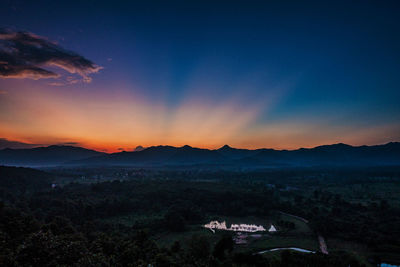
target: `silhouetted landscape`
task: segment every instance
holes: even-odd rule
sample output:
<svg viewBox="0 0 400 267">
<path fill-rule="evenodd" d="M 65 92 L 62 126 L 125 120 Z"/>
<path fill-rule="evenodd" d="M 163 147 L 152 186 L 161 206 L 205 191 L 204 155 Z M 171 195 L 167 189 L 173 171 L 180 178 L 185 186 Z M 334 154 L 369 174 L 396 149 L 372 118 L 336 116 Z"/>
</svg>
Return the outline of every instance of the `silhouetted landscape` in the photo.
<svg viewBox="0 0 400 267">
<path fill-rule="evenodd" d="M 356 147 L 344 144 L 326 145 L 308 149 L 303 148 L 294 150 L 257 149 L 253 150 L 233 148 L 227 145 L 214 150 L 196 148 L 186 145 L 182 147 L 164 146 L 153 146 L 139 151 L 121 152 L 109 154 L 72 146 L 53 146 L 28 149 L 7 149 L 0 150 L 0 164 L 23 166 L 40 166 L 44 167 L 61 165 L 76 166 L 136 166 L 140 167 L 185 166 L 194 166 L 199 165 L 231 168 L 236 167 L 250 168 L 273 167 L 298 167 L 339 166 L 343 167 L 360 166 L 400 166 L 400 143 L 393 142 L 382 145 Z"/>
<path fill-rule="evenodd" d="M 262 149 L 252 150 L 232 148 L 226 145 L 216 150 L 189 147 L 155 146 L 138 151 L 107 154 L 74 146 L 54 146 L 25 149 L 2 149 L 0 165 L 36 166 L 37 169 L 0 166 L 1 230 L 1 264 L 7 266 L 19 265 L 140 266 L 148 263 L 159 266 L 374 266 L 383 263 L 396 263 L 400 261 L 400 182 L 399 143 L 389 143 L 384 145 L 354 147 L 343 144 L 321 146 L 309 149 L 287 150 Z M 230 225 L 244 224 L 242 231 L 227 231 L 223 228 L 210 231 L 205 225 L 214 220 Z M 251 225 L 261 226 L 252 232 L 246 233 Z"/>
<path fill-rule="evenodd" d="M 1 0 L 0 9 L 0 267 L 324 267 L 400 267 L 400 1 L 339 0 L 331 1 L 206 1 L 156 1 Z"/>
</svg>

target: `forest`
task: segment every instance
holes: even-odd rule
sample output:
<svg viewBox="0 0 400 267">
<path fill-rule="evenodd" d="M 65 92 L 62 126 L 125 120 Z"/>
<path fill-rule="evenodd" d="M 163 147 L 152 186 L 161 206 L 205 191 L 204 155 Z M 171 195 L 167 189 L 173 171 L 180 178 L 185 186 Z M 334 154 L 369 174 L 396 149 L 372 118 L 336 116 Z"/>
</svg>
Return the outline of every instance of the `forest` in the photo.
<svg viewBox="0 0 400 267">
<path fill-rule="evenodd" d="M 0 167 L 0 266 L 355 266 L 377 266 L 382 263 L 400 264 L 400 169 L 392 167 L 331 169 L 305 168 L 250 170 L 183 169 L 97 168 L 52 168 L 39 170 L 26 168 Z M 238 244 L 239 233 L 218 231 L 214 234 L 202 226 L 214 219 L 276 226 L 278 232 L 244 236 L 244 242 Z M 313 251 L 305 253 L 292 250 L 283 250 L 264 253 L 260 251 L 284 247 L 296 247 Z M 321 248 L 321 237 L 324 241 L 327 251 Z"/>
</svg>

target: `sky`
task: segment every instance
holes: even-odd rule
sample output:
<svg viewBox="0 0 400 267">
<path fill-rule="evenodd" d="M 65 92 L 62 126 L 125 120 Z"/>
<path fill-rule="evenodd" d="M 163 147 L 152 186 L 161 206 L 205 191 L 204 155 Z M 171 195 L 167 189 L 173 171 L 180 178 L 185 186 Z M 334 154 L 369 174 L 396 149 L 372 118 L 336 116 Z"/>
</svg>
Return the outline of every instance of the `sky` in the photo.
<svg viewBox="0 0 400 267">
<path fill-rule="evenodd" d="M 109 152 L 133 149 L 137 146 L 167 145 L 217 148 L 225 144 L 235 147 L 293 149 L 341 142 L 353 145 L 371 145 L 400 140 L 400 2 L 394 1 L 131 1 L 5 1 L 0 10 L 0 143 L 26 143 L 30 145 L 71 144 Z"/>
</svg>

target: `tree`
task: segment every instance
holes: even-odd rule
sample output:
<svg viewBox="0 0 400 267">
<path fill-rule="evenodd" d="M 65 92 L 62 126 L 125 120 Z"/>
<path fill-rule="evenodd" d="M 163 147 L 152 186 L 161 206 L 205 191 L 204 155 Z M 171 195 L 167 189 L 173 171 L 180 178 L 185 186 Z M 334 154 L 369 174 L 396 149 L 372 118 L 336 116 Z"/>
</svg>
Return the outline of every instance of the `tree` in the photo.
<svg viewBox="0 0 400 267">
<path fill-rule="evenodd" d="M 176 232 L 183 231 L 185 228 L 185 221 L 178 211 L 170 210 L 165 214 L 164 218 L 164 222 L 167 229 Z"/>
<path fill-rule="evenodd" d="M 216 244 L 213 251 L 213 256 L 221 260 L 223 260 L 225 257 L 225 251 L 230 252 L 228 253 L 232 252 L 234 245 L 231 235 L 225 234 Z"/>
<path fill-rule="evenodd" d="M 207 236 L 201 235 L 193 235 L 189 241 L 188 247 L 189 253 L 189 257 L 195 260 L 196 261 L 206 261 L 207 259 L 210 255 L 210 245 Z"/>
<path fill-rule="evenodd" d="M 44 266 L 67 265 L 72 265 L 80 260 L 83 256 L 87 254 L 87 249 L 83 240 L 77 236 L 69 236 L 65 238 L 53 235 L 51 231 L 41 231 L 31 234 L 27 239 L 18 249 L 16 257 L 16 260 L 19 264 L 29 266 Z"/>
</svg>

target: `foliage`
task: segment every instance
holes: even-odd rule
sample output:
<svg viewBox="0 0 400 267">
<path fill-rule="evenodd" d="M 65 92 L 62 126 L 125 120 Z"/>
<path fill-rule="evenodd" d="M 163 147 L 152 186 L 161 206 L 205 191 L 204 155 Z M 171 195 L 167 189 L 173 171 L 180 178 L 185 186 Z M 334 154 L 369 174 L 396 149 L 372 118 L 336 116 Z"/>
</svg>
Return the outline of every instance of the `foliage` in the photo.
<svg viewBox="0 0 400 267">
<path fill-rule="evenodd" d="M 307 218 L 312 230 L 328 239 L 333 238 L 364 244 L 368 249 L 366 256 L 369 260 L 378 261 L 387 254 L 400 255 L 400 210 L 397 204 L 400 197 L 393 193 L 389 198 L 381 195 L 380 191 L 374 190 L 375 186 L 395 185 L 399 176 L 397 171 L 371 171 L 289 170 L 233 172 L 227 171 L 149 171 L 137 170 L 132 172 L 141 174 L 130 179 L 87 183 L 72 182 L 56 188 L 51 188 L 51 183 L 60 179 L 57 172 L 51 173 L 21 168 L 0 167 L 0 266 L 149 266 L 253 266 L 363 266 L 361 262 L 350 252 L 332 250 L 329 255 L 296 253 L 284 251 L 276 259 L 249 252 L 238 252 L 230 235 L 224 235 L 214 242 L 204 235 L 186 235 L 191 226 L 201 224 L 214 216 L 276 216 L 277 225 L 286 236 L 300 228 L 285 216 L 279 216 L 278 210 Z M 164 233 L 176 233 L 187 237 L 162 247 L 157 238 Z M 124 223 L 118 219 L 124 217 L 129 218 L 130 223 Z M 63 181 L 68 174 L 68 170 L 63 170 Z M 70 170 L 86 174 L 85 170 Z M 369 193 L 367 201 L 361 197 Z"/>
</svg>

